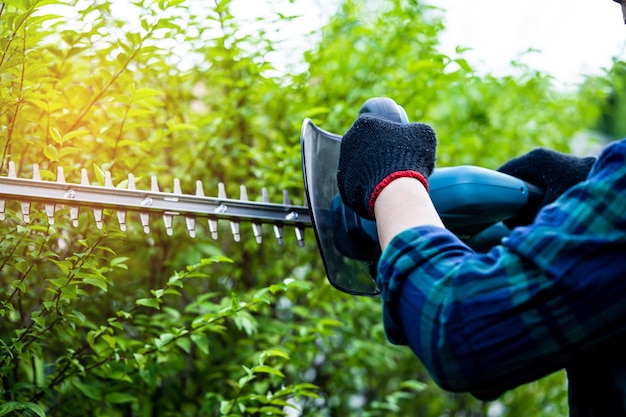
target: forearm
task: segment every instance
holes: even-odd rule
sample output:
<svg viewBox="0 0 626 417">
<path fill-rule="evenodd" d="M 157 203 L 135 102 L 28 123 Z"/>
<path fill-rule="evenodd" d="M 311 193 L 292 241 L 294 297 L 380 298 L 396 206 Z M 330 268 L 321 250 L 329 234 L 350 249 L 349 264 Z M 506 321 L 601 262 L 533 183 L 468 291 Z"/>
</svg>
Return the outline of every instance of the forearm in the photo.
<svg viewBox="0 0 626 417">
<path fill-rule="evenodd" d="M 381 256 L 377 281 L 382 293 L 386 331 L 391 342 L 408 344 L 441 386 L 450 390 L 489 391 L 495 388 L 506 389 L 544 375 L 564 366 L 582 352 L 626 334 L 626 288 L 624 254 L 626 250 L 624 231 L 626 212 L 614 207 L 626 207 L 626 141 L 604 153 L 587 181 L 574 187 L 555 204 L 541 211 L 532 227 L 515 229 L 504 244 L 496 247 L 486 254 L 475 253 L 449 232 L 437 226 L 425 189 L 394 181 L 380 196 L 375 208 L 385 250 Z"/>
<path fill-rule="evenodd" d="M 587 278 L 581 282 L 575 275 L 548 276 L 505 246 L 499 246 L 487 255 L 474 253 L 446 230 L 437 227 L 421 226 L 403 232 L 394 239 L 381 258 L 378 281 L 381 288 L 386 320 L 385 328 L 390 341 L 409 345 L 440 387 L 450 391 L 468 391 L 488 396 L 546 375 L 563 367 L 584 349 L 594 346 L 626 329 L 623 318 L 626 312 L 616 299 L 626 296 L 626 288 L 622 271 L 601 270 L 596 263 L 578 266 Z M 588 294 L 598 294 L 607 283 L 602 280 L 610 281 L 611 298 L 593 296 Z M 598 261 L 606 264 L 617 255 L 614 250 Z"/>
<path fill-rule="evenodd" d="M 442 222 L 424 186 L 417 180 L 413 178 L 399 178 L 384 188 L 376 200 L 374 208 L 380 244 L 383 251 L 395 236 L 406 229 L 423 225 L 430 225 L 444 227 Z"/>
<path fill-rule="evenodd" d="M 386 312 L 393 319 L 385 324 L 391 341 L 408 344 L 429 371 L 433 379 L 442 387 L 451 391 L 486 391 L 491 384 L 501 385 L 501 380 L 514 380 L 517 385 L 553 370 L 536 366 L 527 373 L 523 370 L 539 350 L 527 336 L 525 327 L 519 325 L 519 318 L 503 311 L 504 305 L 510 306 L 509 300 L 500 298 L 501 291 L 509 284 L 505 266 L 493 268 L 495 263 L 510 264 L 506 251 L 500 251 L 501 259 L 488 258 L 475 253 L 443 228 L 443 224 L 424 186 L 416 179 L 402 178 L 394 181 L 384 188 L 375 203 L 375 212 L 380 244 L 384 253 L 379 276 Z M 502 378 L 503 368 L 512 373 Z M 528 299 L 520 310 L 533 303 Z M 469 285 L 460 285 L 466 281 L 475 282 Z M 484 346 L 477 351 L 472 345 Z"/>
</svg>

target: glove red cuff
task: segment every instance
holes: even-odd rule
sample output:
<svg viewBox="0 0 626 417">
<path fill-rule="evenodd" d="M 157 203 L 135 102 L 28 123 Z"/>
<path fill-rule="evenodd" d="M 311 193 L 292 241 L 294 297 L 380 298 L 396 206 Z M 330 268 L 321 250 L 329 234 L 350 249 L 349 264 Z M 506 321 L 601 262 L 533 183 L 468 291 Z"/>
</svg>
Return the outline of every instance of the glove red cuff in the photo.
<svg viewBox="0 0 626 417">
<path fill-rule="evenodd" d="M 416 171 L 410 170 L 406 170 L 404 171 L 397 171 L 390 174 L 377 184 L 372 193 L 369 200 L 368 209 L 370 215 L 374 219 L 374 205 L 376 200 L 384 188 L 388 185 L 393 181 L 400 178 L 414 178 L 420 181 L 428 192 L 428 182 L 425 176 L 420 173 Z"/>
</svg>

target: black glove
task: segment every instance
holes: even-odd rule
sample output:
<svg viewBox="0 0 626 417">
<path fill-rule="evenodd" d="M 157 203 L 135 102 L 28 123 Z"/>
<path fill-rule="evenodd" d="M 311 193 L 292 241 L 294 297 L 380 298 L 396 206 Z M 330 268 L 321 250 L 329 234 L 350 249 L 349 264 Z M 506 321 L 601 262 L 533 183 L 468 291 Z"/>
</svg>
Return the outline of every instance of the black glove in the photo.
<svg viewBox="0 0 626 417">
<path fill-rule="evenodd" d="M 337 177 L 338 186 L 343 202 L 360 216 L 372 220 L 374 219 L 373 209 L 375 200 L 384 187 L 396 178 L 405 177 L 413 177 L 419 179 L 427 188 L 427 180 L 434 168 L 435 163 L 437 139 L 434 130 L 428 125 L 421 123 L 403 124 L 367 114 L 361 114 L 344 136 L 341 143 Z"/>
<path fill-rule="evenodd" d="M 585 180 L 596 158 L 592 157 L 579 157 L 563 154 L 549 149 L 539 148 L 511 160 L 500 167 L 498 171 L 505 173 L 537 186 L 545 191 L 544 197 L 538 206 L 527 207 L 520 213 L 514 217 L 504 222 L 509 228 L 532 223 L 536 215 L 541 208 L 553 202 L 562 194 L 570 188 L 580 182 Z"/>
</svg>

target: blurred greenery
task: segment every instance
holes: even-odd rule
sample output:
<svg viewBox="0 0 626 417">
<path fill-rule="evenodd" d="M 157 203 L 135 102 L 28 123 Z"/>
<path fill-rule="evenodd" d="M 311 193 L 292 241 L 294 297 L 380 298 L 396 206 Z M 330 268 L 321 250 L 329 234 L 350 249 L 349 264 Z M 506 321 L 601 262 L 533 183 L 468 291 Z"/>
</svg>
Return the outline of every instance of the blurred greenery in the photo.
<svg viewBox="0 0 626 417">
<path fill-rule="evenodd" d="M 18 176 L 30 178 L 37 163 L 45 180 L 55 180 L 58 166 L 63 168 L 68 182 L 80 182 L 80 169 L 87 168 L 92 184 L 102 184 L 107 170 L 116 186 L 126 187 L 129 173 L 136 175 L 137 188 L 150 189 L 150 176 L 157 176 L 162 191 L 170 191 L 175 178 L 180 178 L 184 193 L 194 193 L 194 180 L 203 180 L 206 195 L 216 195 L 218 182 L 226 183 L 227 195 L 238 198 L 240 184 L 245 184 L 251 199 L 259 199 L 264 186 L 278 203 L 287 189 L 294 204 L 304 203 L 298 131 L 306 116 L 326 130 L 340 134 L 349 127 L 362 103 L 372 96 L 389 96 L 405 107 L 410 119 L 434 125 L 440 140 L 438 166 L 469 164 L 493 167 L 538 145 L 569 151 L 571 137 L 611 117 L 616 130 L 605 129 L 606 134 L 624 133 L 619 121 L 623 102 L 617 77 L 590 80 L 577 92 L 555 90 L 549 76 L 515 64 L 514 75 L 499 77 L 477 73 L 459 49 L 454 57 L 438 52 L 438 36 L 444 27 L 438 11 L 418 0 L 342 1 L 330 20 L 308 38 L 293 72 L 279 72 L 269 58 L 282 47 L 272 36 L 281 26 L 307 17 L 276 13 L 257 17 L 255 31 L 236 15 L 233 1 L 136 0 L 132 2 L 72 0 L 0 0 L 0 175 L 7 175 L 8 161 L 15 161 Z M 105 212 L 105 228 L 95 229 L 91 212 L 82 211 L 78 228 L 69 226 L 67 208 L 59 211 L 54 225 L 49 225 L 42 206 L 33 208 L 31 223 L 22 223 L 19 203 L 8 201 L 0 241 L 0 416 L 296 416 L 561 416 L 567 413 L 565 378 L 561 372 L 509 392 L 493 403 L 482 403 L 468 395 L 446 393 L 435 386 L 407 348 L 392 346 L 384 339 L 378 299 L 347 296 L 328 285 L 311 233 L 306 248 L 298 248 L 291 233 L 282 247 L 268 238 L 258 246 L 247 227 L 236 244 L 222 224 L 219 242 L 211 241 L 206 225 L 199 225 L 198 238 L 189 238 L 180 224 L 171 238 L 158 226 L 146 237 L 135 218 L 129 219 L 129 231 L 120 233 L 113 212 Z"/>
</svg>

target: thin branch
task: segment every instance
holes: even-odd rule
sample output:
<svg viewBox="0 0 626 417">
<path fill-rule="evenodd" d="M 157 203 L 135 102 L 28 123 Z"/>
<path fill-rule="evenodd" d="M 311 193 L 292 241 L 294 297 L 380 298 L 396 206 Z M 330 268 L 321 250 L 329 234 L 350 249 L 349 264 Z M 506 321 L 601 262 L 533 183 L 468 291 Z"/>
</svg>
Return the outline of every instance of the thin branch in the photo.
<svg viewBox="0 0 626 417">
<path fill-rule="evenodd" d="M 46 237 L 44 237 L 40 246 L 37 254 L 34 261 L 30 263 L 28 269 L 24 272 L 19 280 L 19 284 L 15 285 L 14 289 L 7 299 L 7 303 L 10 302 L 15 295 L 19 290 L 20 284 L 22 284 L 26 278 L 33 269 L 39 262 L 42 253 L 46 243 L 47 242 Z M 49 224 L 46 232 L 46 236 L 48 236 L 50 228 Z M 21 239 L 16 246 L 17 247 L 23 239 Z M 13 251 L 10 253 L 12 254 L 15 252 Z"/>
<path fill-rule="evenodd" d="M 15 109 L 8 129 L 7 138 L 4 149 L 2 157 L 0 161 L 0 172 L 2 172 L 7 156 L 9 152 L 12 140 L 12 137 L 21 103 L 23 98 L 23 90 L 25 78 L 25 71 L 26 61 L 25 57 L 26 53 L 26 27 L 24 28 L 23 45 L 23 49 L 24 59 L 22 63 L 22 67 L 20 80 L 20 84 L 18 96 L 15 106 Z M 0 64 L 1 67 L 1 61 Z"/>
<path fill-rule="evenodd" d="M 152 36 L 155 27 L 153 27 L 146 35 L 141 41 L 138 46 L 131 55 L 122 66 L 102 89 L 99 93 L 95 95 L 89 104 L 84 109 L 76 120 L 68 130 L 70 132 L 76 129 L 82 120 L 96 103 L 101 99 L 108 90 L 116 81 L 127 68 L 141 50 L 143 48 L 144 42 Z"/>
<path fill-rule="evenodd" d="M 34 11 L 35 7 L 34 3 L 30 10 L 25 14 L 23 19 L 19 23 L 16 27 L 12 34 L 10 35 L 9 40 L 4 51 L 0 60 L 0 67 L 2 66 L 6 57 L 11 44 L 17 35 L 17 33 L 21 27 L 26 21 L 26 20 Z M 5 5 L 3 1 L 2 5 L 2 9 L 0 9 L 0 16 L 2 11 L 4 11 Z"/>
</svg>

